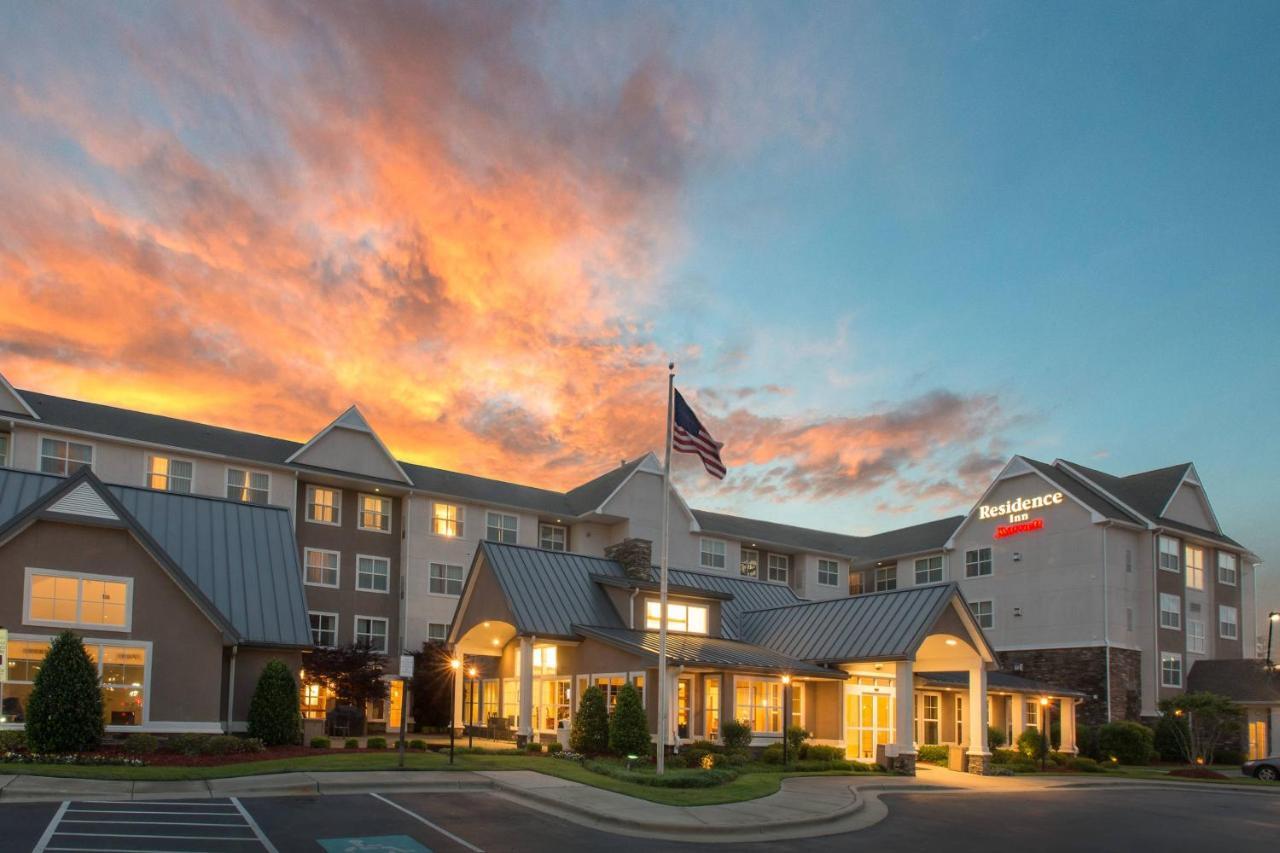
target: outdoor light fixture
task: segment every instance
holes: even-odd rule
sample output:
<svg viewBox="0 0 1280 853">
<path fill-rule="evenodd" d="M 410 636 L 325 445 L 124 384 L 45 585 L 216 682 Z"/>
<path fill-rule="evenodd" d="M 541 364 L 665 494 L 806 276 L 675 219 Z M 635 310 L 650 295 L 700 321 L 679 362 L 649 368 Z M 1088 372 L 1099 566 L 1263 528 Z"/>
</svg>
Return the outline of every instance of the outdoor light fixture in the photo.
<svg viewBox="0 0 1280 853">
<path fill-rule="evenodd" d="M 788 673 L 781 676 L 781 682 L 783 686 L 782 697 L 783 702 L 782 713 L 782 734 L 783 756 L 783 766 L 786 767 L 788 763 L 788 725 L 790 718 L 788 705 L 788 701 L 790 692 L 789 688 L 791 681 L 791 677 Z"/>
<path fill-rule="evenodd" d="M 1052 708 L 1049 697 L 1041 697 L 1039 702 L 1043 709 L 1041 739 L 1041 769 L 1043 773 L 1046 769 L 1047 755 L 1050 749 L 1051 729 L 1051 718 Z"/>
<path fill-rule="evenodd" d="M 1272 648 L 1272 642 L 1276 623 L 1280 621 L 1280 612 L 1274 611 L 1269 614 L 1269 617 L 1267 655 L 1266 660 L 1268 669 L 1273 669 Z"/>
<path fill-rule="evenodd" d="M 946 645 L 951 646 L 956 646 L 958 642 L 954 639 L 950 638 L 945 640 Z"/>
</svg>

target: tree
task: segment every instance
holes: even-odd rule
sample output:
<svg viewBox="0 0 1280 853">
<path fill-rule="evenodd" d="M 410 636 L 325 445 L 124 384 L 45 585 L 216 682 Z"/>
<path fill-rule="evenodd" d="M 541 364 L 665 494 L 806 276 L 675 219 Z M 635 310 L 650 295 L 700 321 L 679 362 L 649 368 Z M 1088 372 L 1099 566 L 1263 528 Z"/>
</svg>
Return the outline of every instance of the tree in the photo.
<svg viewBox="0 0 1280 853">
<path fill-rule="evenodd" d="M 26 733 L 30 751 L 38 753 L 74 753 L 96 748 L 101 742 L 104 730 L 102 693 L 97 666 L 89 657 L 80 638 L 65 630 L 54 638 L 37 674 L 27 706 Z"/>
<path fill-rule="evenodd" d="M 335 694 L 337 704 L 354 707 L 362 716 L 366 705 L 371 701 L 385 698 L 388 693 L 387 682 L 383 680 L 385 658 L 365 645 L 352 645 L 333 648 L 317 647 L 311 651 L 305 665 L 308 680 L 322 684 Z"/>
<path fill-rule="evenodd" d="M 632 683 L 628 682 L 619 689 L 616 705 L 608 721 L 608 746 L 616 755 L 647 755 L 651 741 L 646 713 L 641 700 L 640 693 Z"/>
<path fill-rule="evenodd" d="M 570 746 L 573 751 L 584 754 L 598 754 L 606 752 L 609 746 L 609 723 L 604 694 L 599 686 L 591 686 L 584 691 L 579 701 L 579 706 L 573 720 L 570 737 Z"/>
<path fill-rule="evenodd" d="M 1190 764 L 1212 764 L 1217 749 L 1226 738 L 1238 732 L 1243 720 L 1243 709 L 1227 697 L 1207 692 L 1195 692 L 1162 701 L 1159 706 L 1163 714 L 1186 720 L 1185 727 L 1174 725 L 1169 728 L 1172 735 L 1177 741 L 1182 757 Z"/>
<path fill-rule="evenodd" d="M 268 746 L 273 746 L 299 743 L 301 739 L 301 721 L 298 686 L 288 667 L 281 660 L 273 659 L 267 663 L 259 677 L 248 713 L 248 736 L 259 738 Z"/>
</svg>

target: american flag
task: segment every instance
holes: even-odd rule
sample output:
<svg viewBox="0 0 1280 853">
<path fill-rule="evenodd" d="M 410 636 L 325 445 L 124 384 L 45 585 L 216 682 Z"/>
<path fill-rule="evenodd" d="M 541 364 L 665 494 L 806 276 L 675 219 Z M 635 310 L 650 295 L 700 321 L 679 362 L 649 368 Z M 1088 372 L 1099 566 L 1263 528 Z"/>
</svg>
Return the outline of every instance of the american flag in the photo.
<svg viewBox="0 0 1280 853">
<path fill-rule="evenodd" d="M 675 450 L 698 455 L 701 459 L 707 472 L 717 479 L 723 479 L 727 471 L 720 457 L 722 443 L 716 442 L 702 425 L 693 411 L 687 404 L 677 389 L 675 395 L 674 417 L 672 445 Z"/>
</svg>

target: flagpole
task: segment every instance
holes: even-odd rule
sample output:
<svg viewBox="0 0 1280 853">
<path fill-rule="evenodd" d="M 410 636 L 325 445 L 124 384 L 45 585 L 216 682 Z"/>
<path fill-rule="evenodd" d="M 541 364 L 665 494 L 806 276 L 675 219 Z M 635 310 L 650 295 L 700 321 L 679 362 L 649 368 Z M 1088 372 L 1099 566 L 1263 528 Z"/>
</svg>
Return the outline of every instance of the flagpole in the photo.
<svg viewBox="0 0 1280 853">
<path fill-rule="evenodd" d="M 670 474 L 673 437 L 674 363 L 669 363 L 668 390 L 668 406 L 666 424 L 663 482 L 660 565 L 660 598 L 658 682 L 658 733 L 656 762 L 656 774 L 663 775 L 665 768 L 665 748 L 667 740 L 669 710 L 668 706 L 667 661 L 667 616 L 669 552 L 669 516 Z"/>
</svg>

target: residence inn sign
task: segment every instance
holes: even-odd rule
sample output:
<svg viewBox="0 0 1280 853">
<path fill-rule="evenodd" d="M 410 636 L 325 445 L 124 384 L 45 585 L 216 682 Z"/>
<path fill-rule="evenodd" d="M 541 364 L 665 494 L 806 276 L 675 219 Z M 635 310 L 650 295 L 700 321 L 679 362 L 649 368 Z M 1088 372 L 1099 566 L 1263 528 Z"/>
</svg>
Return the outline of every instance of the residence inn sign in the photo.
<svg viewBox="0 0 1280 853">
<path fill-rule="evenodd" d="M 1061 504 L 1065 495 L 1060 491 L 1028 498 L 1019 498 L 996 505 L 984 505 L 979 507 L 979 519 L 991 519 L 1006 516 L 1009 524 L 997 526 L 993 538 L 1001 539 L 1019 534 L 1044 529 L 1044 518 L 1031 519 L 1029 511 Z"/>
</svg>

